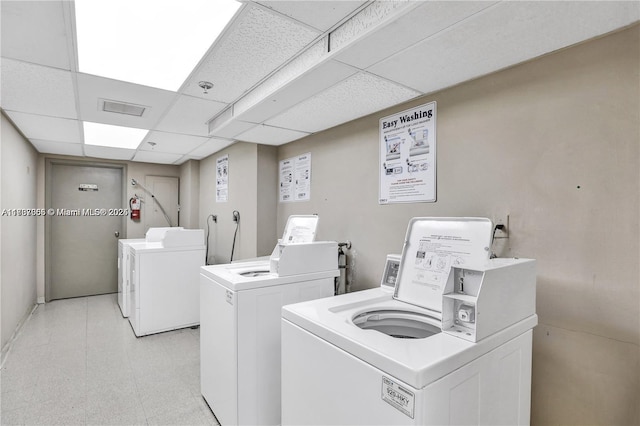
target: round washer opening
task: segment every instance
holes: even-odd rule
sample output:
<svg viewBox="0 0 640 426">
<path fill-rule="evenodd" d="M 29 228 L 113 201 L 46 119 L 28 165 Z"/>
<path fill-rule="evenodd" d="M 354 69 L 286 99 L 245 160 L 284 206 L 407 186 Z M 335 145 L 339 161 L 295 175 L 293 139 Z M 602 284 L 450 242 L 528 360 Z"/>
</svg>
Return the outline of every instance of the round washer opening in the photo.
<svg viewBox="0 0 640 426">
<path fill-rule="evenodd" d="M 380 310 L 360 313 L 353 318 L 353 323 L 360 328 L 366 330 L 374 330 L 388 335 L 393 338 L 412 339 L 420 339 L 429 337 L 440 332 L 440 328 L 432 324 L 435 320 L 431 317 L 420 313 L 395 310 Z"/>
</svg>

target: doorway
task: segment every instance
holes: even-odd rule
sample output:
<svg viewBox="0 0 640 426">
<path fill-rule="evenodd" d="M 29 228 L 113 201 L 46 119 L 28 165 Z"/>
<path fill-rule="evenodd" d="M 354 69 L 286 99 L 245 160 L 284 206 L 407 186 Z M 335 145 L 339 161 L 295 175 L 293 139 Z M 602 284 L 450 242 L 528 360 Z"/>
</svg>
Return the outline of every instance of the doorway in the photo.
<svg viewBox="0 0 640 426">
<path fill-rule="evenodd" d="M 51 300 L 117 292 L 117 246 L 118 238 L 123 230 L 127 212 L 123 208 L 123 183 L 124 167 L 115 165 L 83 164 L 67 162 L 56 162 L 50 160 L 47 164 L 46 204 L 48 211 L 46 219 L 46 234 L 47 240 L 45 258 L 46 273 L 45 280 L 45 298 L 47 302 Z"/>
</svg>

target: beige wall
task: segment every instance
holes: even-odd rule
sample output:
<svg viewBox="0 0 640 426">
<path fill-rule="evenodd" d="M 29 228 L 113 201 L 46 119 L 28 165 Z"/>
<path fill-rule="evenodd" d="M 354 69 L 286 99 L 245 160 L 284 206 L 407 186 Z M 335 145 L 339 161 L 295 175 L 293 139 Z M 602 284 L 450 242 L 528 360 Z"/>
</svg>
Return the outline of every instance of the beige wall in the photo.
<svg viewBox="0 0 640 426">
<path fill-rule="evenodd" d="M 319 239 L 351 240 L 353 289 L 371 288 L 379 284 L 385 254 L 400 252 L 409 218 L 416 216 L 487 216 L 510 214 L 510 238 L 495 247 L 499 255 L 537 258 L 538 262 L 537 310 L 540 323 L 534 333 L 532 424 L 640 424 L 640 275 L 639 271 L 640 123 L 640 32 L 637 26 L 422 98 L 280 147 L 279 160 L 306 152 L 312 152 L 312 201 L 278 205 L 278 230 L 283 227 L 289 214 L 319 213 Z M 429 101 L 437 101 L 437 203 L 378 206 L 378 119 Z"/>
<path fill-rule="evenodd" d="M 4 348 L 18 325 L 29 313 L 36 302 L 36 246 L 37 224 L 35 216 L 16 216 L 2 215 L 0 225 L 1 233 L 0 264 L 0 290 L 1 314 L 0 347 Z M 37 152 L 5 116 L 1 114 L 0 172 L 1 178 L 0 209 L 34 209 L 38 207 L 36 194 Z"/>
<path fill-rule="evenodd" d="M 209 220 L 210 230 L 208 263 L 229 263 L 236 225 L 233 221 L 233 210 L 240 212 L 240 222 L 233 259 L 237 260 L 269 255 L 276 243 L 275 234 L 275 200 L 269 197 L 275 197 L 277 171 L 276 148 L 240 142 L 200 161 L 200 226 L 206 228 L 208 215 L 217 215 L 217 224 Z M 229 154 L 228 202 L 216 202 L 216 159 Z"/>
<path fill-rule="evenodd" d="M 190 160 L 180 165 L 180 225 L 186 228 L 199 228 L 199 184 L 200 162 L 196 160 Z"/>
<path fill-rule="evenodd" d="M 129 218 L 126 221 L 126 238 L 143 238 L 146 232 L 145 225 L 145 215 L 150 209 L 149 205 L 150 195 L 140 188 L 132 186 L 130 182 L 132 178 L 145 185 L 146 176 L 158 176 L 175 177 L 180 178 L 180 170 L 179 166 L 134 162 L 126 162 L 127 166 L 126 169 L 126 204 L 128 209 L 128 200 L 136 193 L 144 198 L 147 202 L 142 204 L 141 217 L 140 221 L 134 221 Z"/>
<path fill-rule="evenodd" d="M 257 207 L 257 224 L 256 251 L 258 256 L 269 255 L 273 250 L 278 238 L 276 234 L 278 189 L 277 185 L 278 181 L 278 168 L 277 147 L 262 145 L 258 145 L 257 148 Z"/>
</svg>

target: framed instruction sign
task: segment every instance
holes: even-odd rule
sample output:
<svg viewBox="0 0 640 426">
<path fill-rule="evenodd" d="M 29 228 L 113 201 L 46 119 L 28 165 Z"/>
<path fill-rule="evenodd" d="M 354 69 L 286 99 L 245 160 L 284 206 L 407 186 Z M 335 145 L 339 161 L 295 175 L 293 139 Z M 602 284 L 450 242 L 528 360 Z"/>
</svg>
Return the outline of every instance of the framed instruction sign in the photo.
<svg viewBox="0 0 640 426">
<path fill-rule="evenodd" d="M 380 153 L 379 204 L 430 202 L 436 202 L 436 102 L 432 102 L 383 118 L 379 120 Z"/>
</svg>

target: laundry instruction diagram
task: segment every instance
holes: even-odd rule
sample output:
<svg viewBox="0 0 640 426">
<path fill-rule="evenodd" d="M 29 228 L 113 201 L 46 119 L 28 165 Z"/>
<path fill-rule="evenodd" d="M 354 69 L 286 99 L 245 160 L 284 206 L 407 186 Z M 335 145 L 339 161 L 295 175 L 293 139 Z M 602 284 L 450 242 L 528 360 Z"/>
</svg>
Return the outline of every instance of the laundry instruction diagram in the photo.
<svg viewBox="0 0 640 426">
<path fill-rule="evenodd" d="M 306 201 L 310 200 L 311 194 L 311 153 L 306 153 L 301 155 L 283 160 L 279 161 L 279 201 L 283 202 Z"/>
<path fill-rule="evenodd" d="M 432 102 L 380 119 L 379 125 L 380 149 L 379 204 L 423 202 L 436 202 L 436 103 Z"/>
</svg>

